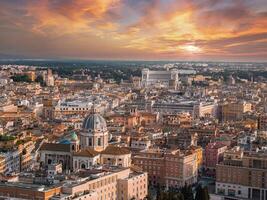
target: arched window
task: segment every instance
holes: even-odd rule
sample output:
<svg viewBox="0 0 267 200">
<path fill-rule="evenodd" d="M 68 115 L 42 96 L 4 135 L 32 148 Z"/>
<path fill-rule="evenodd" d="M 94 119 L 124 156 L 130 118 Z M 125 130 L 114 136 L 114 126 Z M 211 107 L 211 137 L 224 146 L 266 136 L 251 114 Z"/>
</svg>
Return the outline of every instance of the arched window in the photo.
<svg viewBox="0 0 267 200">
<path fill-rule="evenodd" d="M 81 164 L 81 168 L 84 169 L 86 168 L 85 164 Z"/>
</svg>

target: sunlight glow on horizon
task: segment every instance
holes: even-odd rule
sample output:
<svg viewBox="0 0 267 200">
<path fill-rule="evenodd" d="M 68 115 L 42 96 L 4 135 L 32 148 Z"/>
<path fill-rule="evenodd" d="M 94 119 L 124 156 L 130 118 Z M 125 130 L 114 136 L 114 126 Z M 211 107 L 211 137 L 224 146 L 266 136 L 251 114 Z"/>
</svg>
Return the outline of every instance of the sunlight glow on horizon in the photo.
<svg viewBox="0 0 267 200">
<path fill-rule="evenodd" d="M 181 50 L 182 49 L 190 53 L 198 53 L 202 52 L 202 49 L 200 47 L 192 45 L 183 45 L 185 46 L 181 46 Z"/>
</svg>

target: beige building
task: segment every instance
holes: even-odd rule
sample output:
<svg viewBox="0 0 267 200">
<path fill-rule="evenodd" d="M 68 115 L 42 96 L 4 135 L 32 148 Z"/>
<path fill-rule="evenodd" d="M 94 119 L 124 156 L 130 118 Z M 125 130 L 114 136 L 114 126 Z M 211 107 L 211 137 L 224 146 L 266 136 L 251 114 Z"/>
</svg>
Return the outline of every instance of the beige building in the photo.
<svg viewBox="0 0 267 200">
<path fill-rule="evenodd" d="M 54 113 L 53 102 L 53 98 L 51 97 L 44 97 L 42 102 L 43 104 L 43 117 L 48 120 L 49 118 L 50 120 L 54 118 Z"/>
<path fill-rule="evenodd" d="M 44 200 L 48 200 L 55 195 L 59 194 L 61 190 L 61 186 L 50 186 L 52 187 L 42 185 L 30 184 L 23 183 L 17 182 L 4 182 L 0 183 L 0 196 L 5 197 L 2 199 L 25 199 Z"/>
<path fill-rule="evenodd" d="M 135 136 L 131 137 L 131 139 L 130 143 L 131 149 L 136 150 L 142 150 L 150 148 L 152 145 L 152 143 L 148 136 L 145 136 L 141 135 L 139 136 Z"/>
<path fill-rule="evenodd" d="M 137 155 L 133 157 L 133 163 L 144 171 L 148 172 L 149 180 L 149 184 L 154 185 L 158 185 L 169 187 L 181 187 L 187 184 L 189 185 L 194 183 L 197 181 L 198 161 L 197 152 L 189 150 L 188 151 L 172 150 L 151 149 L 147 150 L 143 150 Z"/>
<path fill-rule="evenodd" d="M 131 153 L 129 149 L 125 147 L 121 147 L 113 146 L 109 145 L 105 150 L 101 152 L 101 162 L 102 164 L 106 164 L 112 166 L 130 167 L 131 165 Z"/>
<path fill-rule="evenodd" d="M 245 113 L 251 111 L 252 107 L 251 103 L 245 102 L 236 102 L 232 103 L 227 103 L 223 105 L 222 106 L 222 119 L 224 122 L 229 121 L 237 121 L 242 120 Z"/>
<path fill-rule="evenodd" d="M 54 86 L 54 81 L 55 83 L 54 77 L 52 73 L 52 69 L 48 69 L 46 73 L 43 74 L 43 78 L 47 86 Z"/>
<path fill-rule="evenodd" d="M 17 113 L 18 109 L 16 105 L 12 104 L 9 104 L 5 105 L 0 105 L 0 114 L 5 113 Z"/>
<path fill-rule="evenodd" d="M 32 82 L 35 81 L 36 77 L 35 71 L 28 71 L 24 74 L 28 76 L 28 77 Z"/>
<path fill-rule="evenodd" d="M 100 163 L 100 154 L 92 149 L 88 148 L 86 149 L 82 149 L 81 151 L 75 152 L 73 154 L 73 170 L 76 171 L 80 169 L 87 169 Z"/>
<path fill-rule="evenodd" d="M 258 126 L 259 130 L 263 131 L 267 131 L 267 114 L 262 114 L 264 115 L 260 115 L 258 121 Z"/>
<path fill-rule="evenodd" d="M 147 177 L 147 173 L 140 172 L 134 171 L 129 168 L 114 168 L 113 170 L 85 171 L 87 170 L 79 172 L 78 176 L 83 176 L 87 178 L 82 178 L 80 181 L 71 181 L 62 187 L 62 193 L 67 194 L 74 196 L 81 194 L 87 194 L 93 191 L 97 194 L 97 198 L 93 197 L 94 198 L 84 198 L 83 195 L 78 196 L 82 199 L 91 200 L 95 199 L 100 200 L 129 200 L 135 198 L 136 200 L 140 200 L 145 199 L 148 193 Z"/>
<path fill-rule="evenodd" d="M 117 125 L 124 125 L 127 129 L 131 129 L 136 127 L 137 126 L 153 126 L 157 124 L 159 120 L 159 113 L 145 112 L 140 112 L 134 107 L 135 108 L 131 108 L 129 112 L 122 114 L 117 113 L 110 116 L 109 117 L 112 122 Z"/>
<path fill-rule="evenodd" d="M 224 153 L 224 161 L 216 166 L 216 193 L 220 195 L 227 196 L 227 199 L 244 199 L 263 200 L 267 199 L 267 156 L 266 152 L 245 152 L 238 147 L 234 147 L 233 149 L 229 150 Z"/>
<path fill-rule="evenodd" d="M 171 127 L 190 127 L 192 123 L 192 116 L 188 113 L 180 113 L 176 114 L 164 114 L 162 118 L 163 124 L 168 126 Z"/>
</svg>

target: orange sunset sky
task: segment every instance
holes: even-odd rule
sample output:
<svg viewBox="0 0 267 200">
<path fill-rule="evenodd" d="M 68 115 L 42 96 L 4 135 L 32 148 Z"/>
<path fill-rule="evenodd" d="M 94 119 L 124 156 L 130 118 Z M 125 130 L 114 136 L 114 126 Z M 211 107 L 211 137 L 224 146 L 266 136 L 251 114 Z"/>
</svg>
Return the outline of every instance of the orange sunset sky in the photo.
<svg viewBox="0 0 267 200">
<path fill-rule="evenodd" d="M 262 0 L 0 0 L 0 55 L 11 57 L 22 56 L 26 58 L 60 58 L 83 59 L 126 59 L 133 60 L 137 59 L 148 60 L 213 60 L 246 61 L 267 61 L 267 0 Z"/>
</svg>

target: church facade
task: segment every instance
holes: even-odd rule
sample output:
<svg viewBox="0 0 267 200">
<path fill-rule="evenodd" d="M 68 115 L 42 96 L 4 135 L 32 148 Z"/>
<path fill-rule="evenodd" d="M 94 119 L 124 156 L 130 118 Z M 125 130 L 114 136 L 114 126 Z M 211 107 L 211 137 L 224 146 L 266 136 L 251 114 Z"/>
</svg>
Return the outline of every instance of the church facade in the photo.
<svg viewBox="0 0 267 200">
<path fill-rule="evenodd" d="M 66 138 L 62 140 L 58 143 L 46 143 L 42 145 L 39 152 L 42 165 L 45 166 L 49 165 L 53 163 L 61 163 L 64 170 L 69 170 L 76 171 L 82 169 L 86 169 L 94 166 L 103 165 L 129 167 L 131 166 L 131 154 L 130 150 L 126 147 L 115 146 L 113 145 L 109 145 L 109 135 L 105 119 L 99 114 L 94 112 L 85 118 L 83 122 L 82 129 L 77 136 L 74 132 Z"/>
</svg>

